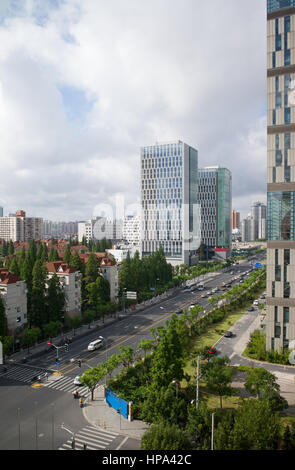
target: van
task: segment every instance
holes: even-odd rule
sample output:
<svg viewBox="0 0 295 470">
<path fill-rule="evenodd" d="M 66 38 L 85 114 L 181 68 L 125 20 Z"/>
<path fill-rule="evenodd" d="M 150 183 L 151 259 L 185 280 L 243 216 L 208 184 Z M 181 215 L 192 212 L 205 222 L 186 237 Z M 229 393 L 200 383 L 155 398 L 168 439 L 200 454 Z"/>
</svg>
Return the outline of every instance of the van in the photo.
<svg viewBox="0 0 295 470">
<path fill-rule="evenodd" d="M 89 342 L 88 349 L 89 351 L 93 351 L 100 348 L 102 346 L 103 342 L 103 337 L 100 337 L 100 338 L 96 340 L 91 342 L 90 344 Z"/>
</svg>

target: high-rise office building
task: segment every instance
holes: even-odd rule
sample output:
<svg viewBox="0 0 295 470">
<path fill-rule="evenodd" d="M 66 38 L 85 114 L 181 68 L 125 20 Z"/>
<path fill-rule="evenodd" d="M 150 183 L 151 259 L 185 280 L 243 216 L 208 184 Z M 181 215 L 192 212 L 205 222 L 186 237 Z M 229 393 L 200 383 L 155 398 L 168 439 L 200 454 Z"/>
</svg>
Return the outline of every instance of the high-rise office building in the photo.
<svg viewBox="0 0 295 470">
<path fill-rule="evenodd" d="M 167 261 L 173 265 L 184 264 L 192 265 L 198 262 L 197 251 L 200 245 L 200 210 L 198 202 L 198 151 L 181 141 L 159 143 L 141 148 L 141 253 L 143 257 L 157 251 L 162 245 Z"/>
<path fill-rule="evenodd" d="M 208 256 L 213 255 L 225 258 L 229 257 L 231 253 L 232 231 L 232 177 L 231 173 L 228 169 L 217 166 L 203 168 L 199 170 L 199 201 L 201 209 L 201 240 L 206 252 Z"/>
<path fill-rule="evenodd" d="M 295 109 L 294 105 L 295 55 L 295 0 L 267 0 L 267 96 L 268 106 L 267 149 L 268 153 L 267 164 L 267 188 L 268 194 L 267 217 L 267 301 L 266 334 L 267 350 L 288 348 L 291 340 L 295 340 L 295 182 Z"/>
<path fill-rule="evenodd" d="M 251 232 L 251 240 L 265 239 L 266 237 L 266 214 L 267 210 L 266 205 L 260 202 L 255 202 L 252 204 L 251 211 L 251 216 L 253 220 L 253 223 Z"/>
<path fill-rule="evenodd" d="M 240 226 L 240 212 L 233 210 L 232 213 L 232 230 L 238 229 L 242 228 Z"/>
<path fill-rule="evenodd" d="M 0 207 L 0 217 L 3 217 L 3 207 Z"/>
<path fill-rule="evenodd" d="M 123 224 L 123 229 L 122 238 L 128 242 L 128 244 L 139 246 L 140 244 L 140 217 L 136 215 L 137 216 L 131 215 L 129 215 L 124 217 Z"/>
</svg>

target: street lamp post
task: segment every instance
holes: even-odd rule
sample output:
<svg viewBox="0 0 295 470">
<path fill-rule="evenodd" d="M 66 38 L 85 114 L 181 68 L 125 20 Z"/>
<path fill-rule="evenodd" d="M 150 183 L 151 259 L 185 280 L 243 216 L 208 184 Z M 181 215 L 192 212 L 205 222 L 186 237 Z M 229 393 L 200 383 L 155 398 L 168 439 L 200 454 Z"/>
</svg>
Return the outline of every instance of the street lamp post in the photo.
<svg viewBox="0 0 295 470">
<path fill-rule="evenodd" d="M 178 399 L 178 389 L 179 385 L 177 380 L 175 379 L 171 382 L 174 383 L 176 386 L 176 399 Z"/>
<path fill-rule="evenodd" d="M 72 436 L 72 450 L 75 450 L 75 434 L 77 433 L 75 433 L 63 425 L 65 424 L 63 423 L 62 422 L 61 429 L 67 430 L 65 431 L 69 432 Z"/>
</svg>

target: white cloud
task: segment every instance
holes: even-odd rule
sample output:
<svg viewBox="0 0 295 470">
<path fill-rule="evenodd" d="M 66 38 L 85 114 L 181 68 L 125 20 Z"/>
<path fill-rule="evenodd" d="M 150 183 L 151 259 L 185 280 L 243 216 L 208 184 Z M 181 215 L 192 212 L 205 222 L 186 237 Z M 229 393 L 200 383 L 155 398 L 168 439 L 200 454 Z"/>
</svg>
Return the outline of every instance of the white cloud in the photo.
<svg viewBox="0 0 295 470">
<path fill-rule="evenodd" d="M 199 2 L 192 0 L 152 0 L 148 2 L 111 0 L 76 0 L 32 2 L 28 0 L 17 10 L 12 8 L 13 2 L 7 2 L 0 11 L 0 124 L 1 157 L 0 202 L 7 213 L 23 207 L 29 213 L 53 219 L 85 219 L 91 216 L 95 205 L 112 200 L 117 192 L 125 196 L 127 203 L 136 202 L 139 194 L 139 147 L 160 140 L 182 139 L 198 149 L 200 165 L 220 164 L 233 171 L 233 204 L 237 210 L 247 211 L 246 205 L 265 195 L 266 149 L 265 134 L 266 124 L 264 114 L 266 92 L 265 75 L 266 35 L 265 0 L 242 2 L 231 0 L 221 1 Z M 69 120 L 61 93 L 62 87 L 72 87 L 81 91 L 91 104 L 89 113 L 76 120 Z"/>
</svg>

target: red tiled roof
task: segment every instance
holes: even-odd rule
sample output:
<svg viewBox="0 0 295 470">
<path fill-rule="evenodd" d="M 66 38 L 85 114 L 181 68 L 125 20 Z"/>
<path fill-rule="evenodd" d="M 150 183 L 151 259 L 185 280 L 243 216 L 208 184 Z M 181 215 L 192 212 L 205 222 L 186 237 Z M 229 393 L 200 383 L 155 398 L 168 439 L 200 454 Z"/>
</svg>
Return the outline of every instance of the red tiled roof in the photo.
<svg viewBox="0 0 295 470">
<path fill-rule="evenodd" d="M 58 273 L 62 272 L 68 274 L 77 272 L 77 270 L 73 267 L 67 264 L 68 263 L 64 263 L 61 261 L 56 261 L 52 262 L 49 262 L 45 264 L 46 267 L 48 272 L 51 273 Z"/>
<path fill-rule="evenodd" d="M 0 268 L 0 285 L 3 284 L 7 285 L 8 284 L 13 284 L 17 282 L 21 281 L 21 279 L 8 271 L 8 270 L 4 268 Z"/>
</svg>

